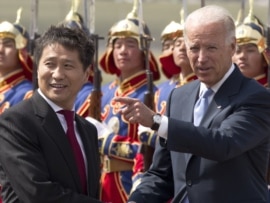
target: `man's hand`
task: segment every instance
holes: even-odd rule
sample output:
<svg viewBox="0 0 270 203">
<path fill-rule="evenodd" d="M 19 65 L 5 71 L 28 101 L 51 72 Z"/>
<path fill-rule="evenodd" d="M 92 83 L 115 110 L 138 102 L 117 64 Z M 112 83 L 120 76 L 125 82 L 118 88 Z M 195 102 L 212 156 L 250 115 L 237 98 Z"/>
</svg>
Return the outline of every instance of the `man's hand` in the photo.
<svg viewBox="0 0 270 203">
<path fill-rule="evenodd" d="M 115 102 L 119 102 L 125 105 L 119 112 L 120 113 L 124 116 L 125 120 L 129 121 L 131 123 L 138 123 L 146 127 L 151 127 L 153 124 L 152 116 L 156 113 L 149 108 L 142 102 L 138 99 L 131 98 L 127 97 L 117 97 L 113 99 Z"/>
</svg>

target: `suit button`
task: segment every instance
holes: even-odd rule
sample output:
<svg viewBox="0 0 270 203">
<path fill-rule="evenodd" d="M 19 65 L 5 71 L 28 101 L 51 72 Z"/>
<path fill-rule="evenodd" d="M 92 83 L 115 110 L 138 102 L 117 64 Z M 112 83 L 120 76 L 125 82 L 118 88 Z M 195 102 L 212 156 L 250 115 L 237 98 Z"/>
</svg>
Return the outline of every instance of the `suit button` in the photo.
<svg viewBox="0 0 270 203">
<path fill-rule="evenodd" d="M 192 186 L 192 180 L 187 180 L 187 184 L 188 186 Z"/>
</svg>

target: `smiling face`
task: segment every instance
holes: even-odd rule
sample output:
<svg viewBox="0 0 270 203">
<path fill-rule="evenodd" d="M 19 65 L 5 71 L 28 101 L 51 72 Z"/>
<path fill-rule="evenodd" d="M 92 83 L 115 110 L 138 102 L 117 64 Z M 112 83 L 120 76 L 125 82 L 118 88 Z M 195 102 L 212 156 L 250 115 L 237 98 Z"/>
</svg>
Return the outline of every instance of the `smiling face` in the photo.
<svg viewBox="0 0 270 203">
<path fill-rule="evenodd" d="M 37 75 L 38 73 L 38 84 L 40 89 L 45 96 L 57 105 L 65 109 L 72 109 L 75 100 L 78 93 L 82 86 L 87 80 L 90 72 L 90 68 L 85 69 L 84 71 L 82 63 L 79 58 L 79 54 L 77 50 L 73 50 L 67 49 L 59 43 L 54 43 L 46 46 L 43 50 L 38 66 Z"/>
<path fill-rule="evenodd" d="M 237 47 L 236 52 L 233 57 L 233 61 L 237 64 L 240 70 L 246 77 L 253 78 L 264 73 L 265 72 L 266 62 L 264 59 L 262 54 L 260 53 L 256 44 L 248 43 L 249 44 L 245 44 L 238 46 Z"/>
<path fill-rule="evenodd" d="M 232 63 L 232 57 L 234 53 L 235 49 L 235 39 L 228 39 L 228 33 L 225 28 L 224 24 L 220 22 L 213 22 L 211 23 L 206 23 L 202 25 L 198 23 L 194 23 L 194 25 L 189 25 L 186 34 L 186 38 L 187 54 L 190 60 L 191 66 L 193 70 L 197 76 L 199 80 L 206 84 L 207 86 L 211 86 L 215 84 L 223 77 L 230 67 Z"/>
</svg>

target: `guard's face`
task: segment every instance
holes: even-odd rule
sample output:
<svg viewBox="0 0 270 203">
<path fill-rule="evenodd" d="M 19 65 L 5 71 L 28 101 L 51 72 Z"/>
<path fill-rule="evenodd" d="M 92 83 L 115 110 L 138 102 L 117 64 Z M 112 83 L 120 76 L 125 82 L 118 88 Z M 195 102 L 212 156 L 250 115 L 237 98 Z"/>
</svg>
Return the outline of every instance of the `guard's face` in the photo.
<svg viewBox="0 0 270 203">
<path fill-rule="evenodd" d="M 18 55 L 18 51 L 16 48 L 15 42 L 13 39 L 9 38 L 0 38 L 0 73 L 1 75 L 5 75 L 14 70 L 18 68 L 18 61 L 19 63 Z"/>
<path fill-rule="evenodd" d="M 65 109 L 71 109 L 75 101 L 77 94 L 81 88 L 83 84 L 87 81 L 89 75 L 90 69 L 88 67 L 86 71 L 84 71 L 82 63 L 79 58 L 79 54 L 77 50 L 69 50 L 61 45 L 56 43 L 57 44 L 51 44 L 45 47 L 44 49 L 38 65 L 38 83 L 39 87 L 45 96 L 59 106 Z"/>
<path fill-rule="evenodd" d="M 143 54 L 141 50 L 139 48 L 138 41 L 135 39 L 130 37 L 126 37 L 124 38 L 120 38 L 116 39 L 113 45 L 113 55 L 115 64 L 117 68 L 121 70 L 121 75 L 124 79 L 133 75 L 144 69 L 143 58 Z"/>
<path fill-rule="evenodd" d="M 242 73 L 246 76 L 250 78 L 253 78 L 264 73 L 265 72 L 266 62 L 263 57 L 263 56 L 259 51 L 257 45 L 251 43 L 247 44 L 246 44 L 238 46 L 237 45 L 236 52 L 233 57 L 233 61 L 237 64 Z"/>
<path fill-rule="evenodd" d="M 190 60 L 191 66 L 200 81 L 204 82 L 207 86 L 211 86 L 215 84 L 223 77 L 230 67 L 232 63 L 232 57 L 234 53 L 235 49 L 235 39 L 230 39 L 226 36 L 225 27 L 222 23 L 210 23 L 203 26 L 199 24 L 194 23 L 194 25 L 189 25 L 186 33 L 187 35 L 187 54 Z"/>
<path fill-rule="evenodd" d="M 182 69 L 186 68 L 190 70 L 191 69 L 188 57 L 187 58 L 186 48 L 185 44 L 184 39 L 183 37 L 180 37 L 176 39 L 174 43 L 173 55 L 174 63 L 179 67 Z"/>
<path fill-rule="evenodd" d="M 174 41 L 172 39 L 169 39 L 165 40 L 162 44 L 162 55 L 168 55 L 172 53 L 173 49 Z"/>
</svg>

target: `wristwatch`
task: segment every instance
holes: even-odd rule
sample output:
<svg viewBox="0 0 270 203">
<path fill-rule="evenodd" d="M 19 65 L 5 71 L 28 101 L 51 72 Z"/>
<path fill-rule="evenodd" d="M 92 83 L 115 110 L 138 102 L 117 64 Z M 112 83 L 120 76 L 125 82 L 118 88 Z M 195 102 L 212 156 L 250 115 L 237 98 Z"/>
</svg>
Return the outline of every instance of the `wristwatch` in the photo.
<svg viewBox="0 0 270 203">
<path fill-rule="evenodd" d="M 161 114 L 157 113 L 155 114 L 154 114 L 152 118 L 153 120 L 153 125 L 151 127 L 152 130 L 157 131 L 158 130 L 161 123 L 161 118 L 162 118 Z"/>
</svg>

